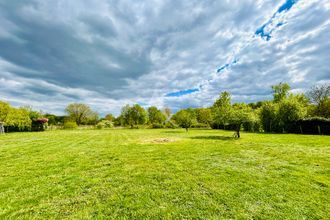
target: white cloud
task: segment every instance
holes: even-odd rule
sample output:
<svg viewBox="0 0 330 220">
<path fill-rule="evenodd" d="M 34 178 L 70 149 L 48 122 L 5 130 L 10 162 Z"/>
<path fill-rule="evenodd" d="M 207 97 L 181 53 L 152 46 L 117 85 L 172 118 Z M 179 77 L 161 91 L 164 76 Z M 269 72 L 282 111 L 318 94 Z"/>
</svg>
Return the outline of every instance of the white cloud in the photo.
<svg viewBox="0 0 330 220">
<path fill-rule="evenodd" d="M 141 2 L 124 0 L 116 1 L 46 1 L 36 0 L 28 1 L 0 3 L 0 91 L 1 99 L 6 99 L 16 105 L 29 104 L 45 110 L 60 113 L 69 102 L 86 102 L 102 113 L 111 112 L 118 113 L 125 103 L 142 103 L 175 109 L 191 106 L 209 106 L 223 89 L 233 92 L 234 101 L 255 101 L 270 97 L 270 85 L 283 81 L 291 83 L 295 91 L 302 91 L 317 83 L 329 81 L 330 75 L 327 63 L 330 58 L 330 10 L 328 1 L 300 0 L 288 12 L 277 15 L 269 27 L 272 31 L 272 38 L 268 42 L 254 35 L 255 31 L 269 20 L 284 1 L 263 0 L 205 1 L 166 1 L 153 0 Z M 167 93 L 199 87 L 202 86 L 201 91 L 180 97 L 165 97 Z M 218 68 L 235 60 L 239 61 L 220 73 L 215 73 Z M 275 26 L 280 22 L 284 24 L 279 27 Z"/>
</svg>

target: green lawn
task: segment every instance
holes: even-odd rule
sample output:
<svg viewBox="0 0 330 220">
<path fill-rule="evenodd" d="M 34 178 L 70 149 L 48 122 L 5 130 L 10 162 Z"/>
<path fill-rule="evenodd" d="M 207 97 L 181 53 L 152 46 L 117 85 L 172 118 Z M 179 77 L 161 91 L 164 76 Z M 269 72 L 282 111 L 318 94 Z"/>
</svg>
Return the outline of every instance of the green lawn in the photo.
<svg viewBox="0 0 330 220">
<path fill-rule="evenodd" d="M 249 219 L 330 219 L 330 136 L 315 136 L 242 133 L 241 140 L 231 139 L 233 132 L 210 130 L 192 130 L 187 133 L 182 130 L 96 130 L 52 131 L 40 133 L 16 133 L 0 135 L 0 219 L 9 218 L 56 218 L 61 219 L 65 218 L 84 219 L 88 218 L 155 219 L 163 218 L 168 219 L 179 218 L 226 219 L 230 218 Z"/>
</svg>

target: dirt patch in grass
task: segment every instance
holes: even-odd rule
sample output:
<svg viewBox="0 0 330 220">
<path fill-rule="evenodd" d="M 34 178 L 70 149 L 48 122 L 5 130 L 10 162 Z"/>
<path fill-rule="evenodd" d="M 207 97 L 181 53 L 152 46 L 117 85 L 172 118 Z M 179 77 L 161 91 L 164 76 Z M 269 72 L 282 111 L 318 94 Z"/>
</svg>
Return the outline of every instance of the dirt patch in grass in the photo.
<svg viewBox="0 0 330 220">
<path fill-rule="evenodd" d="M 151 139 L 145 140 L 142 142 L 149 143 L 166 143 L 175 142 L 176 140 L 177 139 L 169 138 L 154 138 L 156 139 Z"/>
</svg>

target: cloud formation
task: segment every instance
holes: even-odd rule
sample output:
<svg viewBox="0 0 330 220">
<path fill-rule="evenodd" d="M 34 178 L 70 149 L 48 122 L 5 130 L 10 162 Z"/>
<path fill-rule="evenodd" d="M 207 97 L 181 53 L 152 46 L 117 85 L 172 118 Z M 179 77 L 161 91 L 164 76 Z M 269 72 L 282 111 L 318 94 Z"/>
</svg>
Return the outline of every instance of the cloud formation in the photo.
<svg viewBox="0 0 330 220">
<path fill-rule="evenodd" d="M 296 91 L 302 91 L 317 83 L 330 82 L 330 72 L 327 63 L 330 58 L 330 5 L 327 1 L 307 0 L 293 0 L 275 1 L 269 0 L 199 1 L 195 0 L 169 1 L 150 0 L 133 2 L 128 0 L 78 1 L 12 0 L 14 1 L 0 1 L 0 99 L 9 101 L 14 105 L 28 105 L 61 115 L 65 106 L 71 102 L 86 102 L 102 114 L 109 112 L 118 114 L 123 104 L 141 103 L 145 106 L 169 107 L 174 110 L 185 107 L 209 106 L 222 90 L 229 90 L 233 95 L 234 101 L 255 101 L 270 98 L 270 85 L 284 81 L 289 82 Z"/>
</svg>

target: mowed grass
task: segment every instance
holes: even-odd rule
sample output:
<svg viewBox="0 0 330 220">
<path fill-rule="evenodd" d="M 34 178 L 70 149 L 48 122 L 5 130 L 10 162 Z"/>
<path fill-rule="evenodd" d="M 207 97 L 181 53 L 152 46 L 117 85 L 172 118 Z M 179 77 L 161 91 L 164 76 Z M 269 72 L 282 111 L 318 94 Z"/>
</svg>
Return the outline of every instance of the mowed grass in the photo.
<svg viewBox="0 0 330 220">
<path fill-rule="evenodd" d="M 182 130 L 140 130 L 118 129 L 116 130 L 94 130 L 52 131 L 40 133 L 16 133 L 0 135 L 0 219 L 8 218 L 73 219 L 107 218 L 120 219 L 182 219 L 231 219 L 330 219 L 330 136 L 314 136 L 275 134 L 262 134 L 242 133 L 242 138 L 238 140 L 231 138 L 233 132 L 210 130 L 192 130 L 187 133 Z"/>
</svg>

